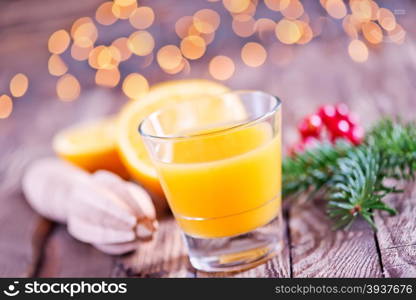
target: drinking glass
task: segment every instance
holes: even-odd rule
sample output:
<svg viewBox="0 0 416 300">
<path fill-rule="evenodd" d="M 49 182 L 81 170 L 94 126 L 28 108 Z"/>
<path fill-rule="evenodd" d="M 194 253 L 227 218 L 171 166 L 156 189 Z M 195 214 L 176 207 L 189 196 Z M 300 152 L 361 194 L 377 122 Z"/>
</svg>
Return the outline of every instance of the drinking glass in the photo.
<svg viewBox="0 0 416 300">
<path fill-rule="evenodd" d="M 162 187 L 174 216 L 183 232 L 188 249 L 191 264 L 197 269 L 204 271 L 236 271 L 254 266 L 270 258 L 282 249 L 281 198 L 281 103 L 278 98 L 260 91 L 238 91 L 214 96 L 207 96 L 168 105 L 146 117 L 138 127 L 159 177 Z"/>
</svg>

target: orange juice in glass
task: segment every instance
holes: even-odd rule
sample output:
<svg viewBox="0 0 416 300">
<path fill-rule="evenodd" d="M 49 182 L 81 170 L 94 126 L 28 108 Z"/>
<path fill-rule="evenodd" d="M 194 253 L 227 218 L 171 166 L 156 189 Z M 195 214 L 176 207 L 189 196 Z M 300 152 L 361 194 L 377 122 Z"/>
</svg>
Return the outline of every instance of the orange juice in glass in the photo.
<svg viewBox="0 0 416 300">
<path fill-rule="evenodd" d="M 242 91 L 207 97 L 168 106 L 148 116 L 141 124 L 139 129 L 157 170 L 161 184 L 173 213 L 184 234 L 189 251 L 190 261 L 195 268 L 205 271 L 230 271 L 243 269 L 257 264 L 272 256 L 281 246 L 281 115 L 280 100 L 263 92 L 253 91 Z"/>
</svg>

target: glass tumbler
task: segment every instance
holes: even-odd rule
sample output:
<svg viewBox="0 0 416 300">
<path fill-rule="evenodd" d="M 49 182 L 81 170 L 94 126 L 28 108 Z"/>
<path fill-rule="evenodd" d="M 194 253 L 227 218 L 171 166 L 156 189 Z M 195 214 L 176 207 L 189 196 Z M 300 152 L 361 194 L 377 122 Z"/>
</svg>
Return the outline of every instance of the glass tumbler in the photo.
<svg viewBox="0 0 416 300">
<path fill-rule="evenodd" d="M 281 103 L 278 98 L 260 91 L 238 91 L 214 96 L 207 96 L 168 105 L 148 116 L 139 126 L 139 131 L 157 171 L 162 187 L 174 216 L 183 232 L 188 249 L 191 264 L 197 269 L 208 272 L 219 271 L 235 271 L 248 268 L 260 263 L 271 257 L 282 248 L 281 199 Z"/>
</svg>

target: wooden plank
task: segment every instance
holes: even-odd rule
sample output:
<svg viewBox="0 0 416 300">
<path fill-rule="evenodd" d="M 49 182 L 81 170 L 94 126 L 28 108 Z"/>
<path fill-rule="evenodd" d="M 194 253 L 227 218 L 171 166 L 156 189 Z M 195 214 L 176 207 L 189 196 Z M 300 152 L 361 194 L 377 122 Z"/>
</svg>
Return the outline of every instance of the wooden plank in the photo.
<svg viewBox="0 0 416 300">
<path fill-rule="evenodd" d="M 43 219 L 34 213 L 25 201 L 21 193 L 3 194 L 0 187 L 2 209 L 0 213 L 0 277 L 26 277 L 34 275 L 40 259 L 42 247 L 49 231 L 48 226 L 44 223 Z"/>
<path fill-rule="evenodd" d="M 335 231 L 331 229 L 332 223 L 325 214 L 325 208 L 322 201 L 310 202 L 294 205 L 290 211 L 289 225 L 291 240 L 291 249 L 293 277 L 381 277 L 382 275 L 380 264 L 373 232 L 369 226 L 362 220 L 357 221 L 348 231 L 341 230 Z"/>
<path fill-rule="evenodd" d="M 48 233 L 48 224 L 43 219 L 33 212 L 25 200 L 20 188 L 20 179 L 28 163 L 35 157 L 39 155 L 39 151 L 36 148 L 31 151 L 24 151 L 22 140 L 15 137 L 16 133 L 17 123 L 11 121 L 9 125 L 2 128 L 7 135 L 0 136 L 0 175 L 0 237 L 0 277 L 24 277 L 33 275 L 38 264 L 41 253 L 41 248 Z"/>
<path fill-rule="evenodd" d="M 399 212 L 396 216 L 390 216 L 383 212 L 378 212 L 374 218 L 378 228 L 377 236 L 379 245 L 384 273 L 385 277 L 416 277 L 416 221 L 415 217 L 416 213 L 416 184 L 409 184 L 405 186 L 405 193 L 401 195 L 389 195 L 385 201 Z"/>
<path fill-rule="evenodd" d="M 122 277 L 126 276 L 139 277 L 195 277 L 195 272 L 188 260 L 186 248 L 182 239 L 181 233 L 179 228 L 171 216 L 161 221 L 156 236 L 152 241 L 141 244 L 136 252 L 120 259 L 118 264 L 114 270 L 113 275 Z"/>
</svg>

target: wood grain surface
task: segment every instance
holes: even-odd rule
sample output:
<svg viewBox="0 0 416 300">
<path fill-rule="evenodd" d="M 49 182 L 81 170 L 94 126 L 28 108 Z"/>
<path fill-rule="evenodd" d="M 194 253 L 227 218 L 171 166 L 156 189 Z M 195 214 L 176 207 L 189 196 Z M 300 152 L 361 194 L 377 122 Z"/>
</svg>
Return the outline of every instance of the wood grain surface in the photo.
<svg viewBox="0 0 416 300">
<path fill-rule="evenodd" d="M 416 224 L 415 220 L 416 212 L 416 187 L 411 185 L 402 187 L 407 191 L 402 195 L 390 195 L 386 201 L 387 203 L 398 211 L 398 215 L 394 216 L 390 216 L 384 213 L 377 213 L 375 221 L 379 229 L 377 233 L 377 237 L 380 249 L 381 259 L 384 273 L 386 277 L 416 277 Z"/>
<path fill-rule="evenodd" d="M 291 211 L 289 219 L 290 221 L 291 249 L 293 277 L 382 277 L 381 267 L 379 262 L 379 258 L 373 233 L 366 223 L 361 220 L 353 225 L 348 231 L 341 230 L 335 231 L 332 228 L 332 224 L 325 213 L 325 208 L 321 200 L 316 203 L 305 203 L 302 205 L 296 205 Z"/>
<path fill-rule="evenodd" d="M 52 136 L 61 129 L 77 122 L 115 113 L 126 100 L 119 91 L 97 88 L 93 83 L 93 72 L 84 64 L 70 64 L 71 72 L 77 73 L 84 87 L 81 98 L 71 103 L 56 101 L 54 88 L 56 80 L 47 73 L 47 36 L 59 28 L 69 28 L 74 18 L 94 15 L 94 10 L 101 1 L 62 1 L 44 0 L 41 8 L 37 6 L 39 1 L 20 0 L 0 2 L 0 94 L 6 91 L 10 76 L 18 72 L 26 72 L 31 80 L 29 92 L 24 98 L 16 100 L 12 116 L 0 123 L 0 277 L 25 277 L 30 276 L 61 277 L 65 276 L 84 277 L 210 277 L 215 276 L 238 277 L 416 277 L 416 191 L 414 183 L 404 186 L 406 194 L 388 197 L 387 201 L 400 212 L 392 218 L 381 212 L 374 217 L 379 230 L 375 233 L 363 222 L 359 222 L 349 231 L 333 231 L 324 211 L 324 203 L 321 199 L 308 203 L 300 202 L 287 207 L 285 211 L 285 248 L 278 256 L 264 264 L 243 272 L 226 274 L 208 274 L 194 270 L 188 262 L 186 249 L 180 235 L 180 230 L 172 218 L 168 217 L 160 221 L 160 228 L 154 240 L 140 245 L 135 253 L 122 256 L 105 255 L 91 246 L 75 240 L 68 234 L 64 225 L 50 223 L 34 212 L 26 202 L 20 188 L 21 177 L 29 163 L 39 157 L 52 155 L 51 142 Z M 342 35 L 334 35 L 330 32 L 307 45 L 290 49 L 279 45 L 277 54 L 271 52 L 267 63 L 260 68 L 249 68 L 236 58 L 237 73 L 225 83 L 234 89 L 260 89 L 278 96 L 283 100 L 283 128 L 285 148 L 297 138 L 295 125 L 303 116 L 310 113 L 323 103 L 347 102 L 351 108 L 359 114 L 364 124 L 368 126 L 383 115 L 401 115 L 406 119 L 414 119 L 416 86 L 414 80 L 416 73 L 416 45 L 410 37 L 404 45 L 387 44 L 370 50 L 370 59 L 364 64 L 353 63 L 347 54 L 348 40 Z M 163 74 L 155 67 L 143 71 L 151 83 L 182 77 Z M 207 60 L 194 63 L 189 77 L 208 77 L 206 68 Z M 169 13 L 156 1 L 168 19 L 183 15 L 180 7 L 170 6 Z M 416 36 L 412 21 L 415 17 L 410 14 L 403 18 L 409 37 Z M 123 23 L 103 36 L 103 43 L 123 31 Z M 224 50 L 238 53 L 240 44 L 235 42 Z M 282 57 L 279 66 L 268 61 L 275 55 Z M 136 65 L 130 64 L 121 71 L 127 73 L 137 69 Z M 209 54 L 221 53 L 223 47 L 219 43 Z M 190 4 L 186 11 L 191 13 L 197 9 Z"/>
</svg>

